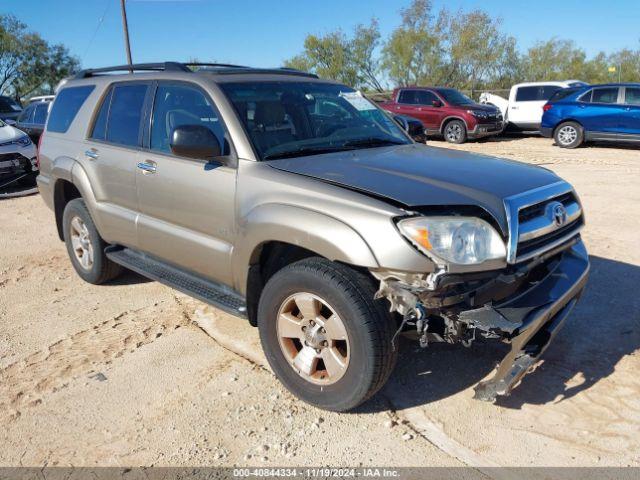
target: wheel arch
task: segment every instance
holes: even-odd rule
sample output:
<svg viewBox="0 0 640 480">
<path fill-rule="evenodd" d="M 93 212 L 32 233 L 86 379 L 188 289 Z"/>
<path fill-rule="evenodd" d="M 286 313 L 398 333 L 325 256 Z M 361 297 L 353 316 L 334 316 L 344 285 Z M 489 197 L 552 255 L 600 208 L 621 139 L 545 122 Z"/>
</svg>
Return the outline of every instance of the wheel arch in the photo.
<svg viewBox="0 0 640 480">
<path fill-rule="evenodd" d="M 255 315 L 258 300 L 263 287 L 271 276 L 280 269 L 296 261 L 313 256 L 321 257 L 358 268 L 373 268 L 380 266 L 369 246 L 359 234 L 349 226 L 337 219 L 308 209 L 278 204 L 268 204 L 255 208 L 244 222 L 245 228 L 241 235 L 234 252 L 233 264 L 235 288 L 246 296 L 250 322 L 255 325 Z"/>
<path fill-rule="evenodd" d="M 452 115 L 447 117 L 442 121 L 440 129 L 440 133 L 443 135 L 446 127 L 451 121 L 456 120 L 462 121 L 468 133 L 469 127 L 466 121 L 463 117 L 459 116 Z"/>
</svg>

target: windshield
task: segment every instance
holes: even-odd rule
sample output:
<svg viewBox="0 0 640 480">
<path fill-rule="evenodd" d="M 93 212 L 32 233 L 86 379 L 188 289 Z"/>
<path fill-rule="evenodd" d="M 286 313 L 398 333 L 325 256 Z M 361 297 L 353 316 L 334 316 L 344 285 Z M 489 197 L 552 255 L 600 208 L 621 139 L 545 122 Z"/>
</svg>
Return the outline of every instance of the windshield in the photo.
<svg viewBox="0 0 640 480">
<path fill-rule="evenodd" d="M 446 89 L 438 89 L 437 91 L 446 101 L 448 103 L 452 105 L 472 105 L 476 103 L 473 100 L 460 92 L 454 89 L 444 88 Z"/>
<path fill-rule="evenodd" d="M 8 113 L 21 112 L 22 108 L 16 101 L 8 97 L 0 97 L 0 113 Z"/>
<path fill-rule="evenodd" d="M 233 104 L 243 123 L 257 152 L 262 160 L 285 158 L 356 149 L 412 143 L 392 118 L 355 90 L 345 86 L 318 82 L 287 82 L 228 83 L 220 85 Z"/>
</svg>

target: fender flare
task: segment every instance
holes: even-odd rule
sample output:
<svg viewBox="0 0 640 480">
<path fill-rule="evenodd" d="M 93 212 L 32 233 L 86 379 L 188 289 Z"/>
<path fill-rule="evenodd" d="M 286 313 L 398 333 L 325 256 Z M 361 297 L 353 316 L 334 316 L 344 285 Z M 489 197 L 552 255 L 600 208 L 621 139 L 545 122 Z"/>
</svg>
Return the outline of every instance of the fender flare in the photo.
<svg viewBox="0 0 640 480">
<path fill-rule="evenodd" d="M 273 240 L 302 247 L 328 259 L 362 267 L 377 268 L 379 264 L 371 249 L 360 234 L 345 223 L 333 217 L 307 208 L 277 203 L 261 204 L 252 210 L 240 221 L 240 229 L 232 259 L 235 288 L 243 294 L 246 290 L 249 268 L 258 260 L 257 255 L 263 245 Z"/>
<path fill-rule="evenodd" d="M 444 129 L 447 123 L 452 120 L 458 120 L 463 122 L 468 133 L 470 129 L 465 119 L 461 117 L 455 115 L 451 115 L 444 118 L 441 123 L 440 132 L 442 134 L 444 133 Z"/>
<path fill-rule="evenodd" d="M 52 168 L 51 175 L 54 180 L 53 193 L 54 191 L 54 209 L 56 216 L 56 222 L 60 226 L 62 211 L 57 208 L 57 193 L 61 180 L 66 181 L 74 185 L 79 192 L 86 205 L 99 233 L 102 231 L 101 227 L 100 216 L 97 211 L 97 201 L 92 187 L 85 170 L 77 160 L 70 157 L 63 156 L 55 159 L 52 163 Z"/>
</svg>

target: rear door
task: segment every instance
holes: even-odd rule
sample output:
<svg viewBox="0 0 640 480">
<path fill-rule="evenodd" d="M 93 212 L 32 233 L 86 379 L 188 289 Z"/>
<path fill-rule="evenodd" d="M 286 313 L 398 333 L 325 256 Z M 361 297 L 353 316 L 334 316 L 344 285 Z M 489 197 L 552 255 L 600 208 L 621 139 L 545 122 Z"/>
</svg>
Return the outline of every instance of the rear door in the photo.
<svg viewBox="0 0 640 480">
<path fill-rule="evenodd" d="M 419 110 L 418 99 L 418 90 L 408 89 L 401 89 L 399 92 L 395 108 L 395 112 L 404 115 L 410 116 L 419 120 L 426 126 L 426 119 L 424 114 Z"/>
<path fill-rule="evenodd" d="M 138 242 L 136 227 L 138 215 L 138 204 L 135 177 L 137 160 L 142 143 L 142 125 L 145 106 L 149 99 L 151 82 L 132 81 L 114 83 L 106 90 L 99 108 L 95 114 L 92 127 L 85 145 L 83 164 L 94 188 L 103 226 L 103 235 L 107 241 L 137 248 Z"/>
<path fill-rule="evenodd" d="M 543 112 L 542 108 L 553 95 L 558 90 L 562 88 L 561 86 L 550 84 L 522 86 L 517 88 L 514 94 L 514 98 L 510 100 L 508 108 L 508 121 L 524 129 L 539 129 Z"/>
<path fill-rule="evenodd" d="M 619 100 L 620 89 L 617 87 L 596 87 L 579 98 L 580 115 L 578 119 L 585 128 L 588 133 L 597 134 L 604 134 L 604 137 L 615 137 L 619 131 L 625 106 Z"/>
<path fill-rule="evenodd" d="M 236 169 L 235 165 L 228 166 L 219 161 L 198 160 L 176 156 L 171 152 L 170 141 L 173 130 L 179 125 L 197 125 L 206 126 L 216 135 L 226 156 L 231 156 L 231 144 L 220 114 L 210 96 L 196 85 L 184 82 L 158 82 L 153 96 L 153 106 L 145 136 L 145 149 L 141 154 L 136 174 L 141 216 L 137 225 L 141 249 L 168 262 L 224 284 L 232 284 L 230 262 L 235 222 L 235 201 Z"/>
<path fill-rule="evenodd" d="M 621 117 L 620 128 L 620 133 L 623 135 L 631 135 L 640 138 L 640 86 L 636 87 L 627 86 L 624 90 L 624 110 Z"/>
</svg>

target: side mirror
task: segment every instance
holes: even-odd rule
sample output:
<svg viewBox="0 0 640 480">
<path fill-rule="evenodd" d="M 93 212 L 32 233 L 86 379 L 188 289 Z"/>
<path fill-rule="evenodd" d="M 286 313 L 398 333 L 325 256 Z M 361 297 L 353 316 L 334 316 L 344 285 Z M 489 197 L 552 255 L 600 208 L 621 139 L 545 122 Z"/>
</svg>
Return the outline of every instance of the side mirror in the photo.
<svg viewBox="0 0 640 480">
<path fill-rule="evenodd" d="M 396 115 L 394 119 L 409 135 L 415 141 L 423 143 L 427 140 L 426 139 L 425 132 L 423 124 L 418 120 L 414 118 L 406 116 Z"/>
<path fill-rule="evenodd" d="M 211 160 L 212 158 L 221 156 L 221 145 L 217 138 L 210 129 L 201 125 L 180 125 L 173 130 L 170 142 L 170 147 L 173 154 L 189 158 L 204 160 Z"/>
<path fill-rule="evenodd" d="M 442 107 L 443 105 L 441 101 L 439 100 L 433 100 L 432 102 L 432 106 L 438 108 Z"/>
</svg>

